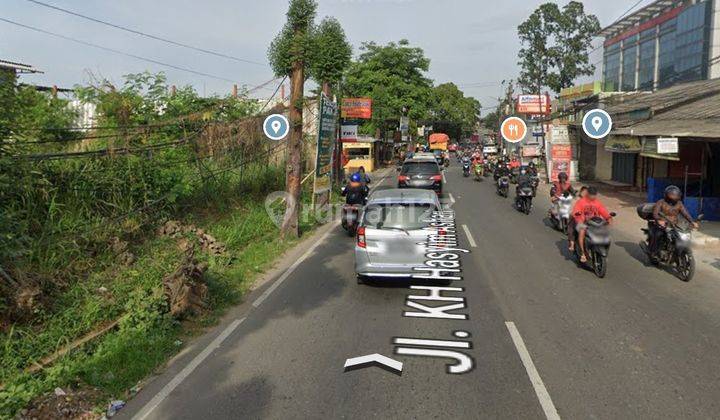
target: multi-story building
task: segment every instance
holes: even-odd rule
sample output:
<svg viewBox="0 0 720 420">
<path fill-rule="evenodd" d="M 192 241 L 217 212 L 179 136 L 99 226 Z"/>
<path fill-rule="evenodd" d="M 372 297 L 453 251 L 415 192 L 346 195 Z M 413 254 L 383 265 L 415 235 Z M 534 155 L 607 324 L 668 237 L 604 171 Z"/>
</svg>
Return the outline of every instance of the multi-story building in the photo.
<svg viewBox="0 0 720 420">
<path fill-rule="evenodd" d="M 615 22 L 601 31 L 601 35 L 605 37 L 603 67 L 604 91 L 649 91 L 670 86 L 679 83 L 720 77 L 720 0 L 657 0 L 649 5 Z"/>
</svg>

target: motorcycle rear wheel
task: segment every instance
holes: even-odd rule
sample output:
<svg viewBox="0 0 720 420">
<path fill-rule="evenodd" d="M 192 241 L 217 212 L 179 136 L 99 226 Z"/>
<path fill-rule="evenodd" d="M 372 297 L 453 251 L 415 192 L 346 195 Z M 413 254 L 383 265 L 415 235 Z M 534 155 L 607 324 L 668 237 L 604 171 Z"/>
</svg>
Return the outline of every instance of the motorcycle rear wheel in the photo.
<svg viewBox="0 0 720 420">
<path fill-rule="evenodd" d="M 693 278 L 695 270 L 695 260 L 693 254 L 689 251 L 682 251 L 677 257 L 677 265 L 676 269 L 678 277 L 685 282 L 689 282 Z"/>
</svg>

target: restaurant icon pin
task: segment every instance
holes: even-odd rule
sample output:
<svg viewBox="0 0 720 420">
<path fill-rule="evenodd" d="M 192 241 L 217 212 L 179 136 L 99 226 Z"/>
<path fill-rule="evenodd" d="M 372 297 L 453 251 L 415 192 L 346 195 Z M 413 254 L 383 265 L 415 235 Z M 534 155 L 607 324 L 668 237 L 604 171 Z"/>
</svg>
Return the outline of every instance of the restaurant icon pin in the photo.
<svg viewBox="0 0 720 420">
<path fill-rule="evenodd" d="M 601 139 L 607 136 L 612 129 L 612 120 L 609 114 L 605 111 L 601 109 L 594 109 L 587 112 L 583 119 L 582 125 L 584 133 L 589 137 L 593 139 Z"/>
</svg>

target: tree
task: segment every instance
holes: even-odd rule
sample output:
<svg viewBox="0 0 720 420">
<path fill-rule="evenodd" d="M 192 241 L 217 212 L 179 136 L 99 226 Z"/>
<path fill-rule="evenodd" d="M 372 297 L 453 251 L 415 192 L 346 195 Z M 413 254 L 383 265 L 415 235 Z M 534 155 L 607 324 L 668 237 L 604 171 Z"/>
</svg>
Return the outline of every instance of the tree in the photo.
<svg viewBox="0 0 720 420">
<path fill-rule="evenodd" d="M 592 75 L 595 70 L 595 66 L 589 63 L 589 55 L 588 51 L 592 38 L 601 29 L 597 16 L 585 14 L 583 3 L 571 0 L 563 9 L 558 21 L 553 61 L 557 71 L 550 76 L 549 85 L 554 91 L 558 92 L 562 89 L 572 86 L 575 79 L 581 76 Z"/>
<path fill-rule="evenodd" d="M 311 77 L 322 86 L 325 93 L 329 95 L 329 87 L 338 83 L 342 78 L 345 71 L 349 66 L 352 58 L 352 47 L 347 40 L 344 30 L 338 21 L 334 18 L 330 17 L 325 17 L 317 28 L 313 37 L 313 45 L 309 71 Z"/>
<path fill-rule="evenodd" d="M 574 80 L 581 76 L 594 74 L 595 66 L 589 63 L 589 49 L 591 38 L 601 29 L 596 16 L 586 14 L 582 2 L 571 1 L 561 9 L 554 3 L 541 4 L 518 28 L 518 33 L 522 46 L 519 55 L 521 70 L 519 84 L 524 91 L 539 94 L 547 87 L 555 92 L 572 85 Z"/>
<path fill-rule="evenodd" d="M 462 135 L 470 134 L 474 129 L 480 113 L 481 103 L 474 98 L 470 97 L 465 97 L 463 92 L 453 83 L 444 83 L 433 88 L 432 100 L 430 106 L 429 118 L 432 122 L 433 126 L 437 129 L 440 124 L 444 126 L 451 126 L 452 133 L 446 133 L 457 139 Z"/>
<path fill-rule="evenodd" d="M 549 79 L 554 60 L 554 54 L 551 46 L 554 36 L 557 31 L 557 23 L 560 13 L 558 6 L 554 3 L 545 3 L 538 7 L 518 28 L 518 34 L 522 47 L 519 52 L 521 71 L 518 83 L 524 91 L 540 94 L 543 88 L 549 85 Z"/>
<path fill-rule="evenodd" d="M 407 109 L 409 117 L 414 120 L 422 120 L 427 117 L 432 94 L 432 81 L 424 75 L 429 70 L 430 60 L 426 58 L 421 48 L 411 47 L 408 40 L 402 40 L 397 43 L 391 42 L 386 45 L 379 45 L 373 42 L 362 43 L 361 54 L 348 70 L 343 85 L 343 96 L 371 97 L 373 101 L 373 119 L 362 127 L 363 132 L 374 135 L 377 130 L 385 131 L 389 123 L 395 124 L 402 114 L 403 108 Z"/>
<path fill-rule="evenodd" d="M 289 76 L 291 81 L 290 128 L 287 151 L 286 174 L 286 190 L 289 196 L 286 200 L 286 209 L 281 229 L 281 237 L 299 237 L 299 205 L 301 190 L 301 164 L 302 144 L 304 84 L 306 77 L 305 69 L 312 55 L 314 27 L 317 5 L 314 0 L 291 0 L 287 14 L 287 21 L 282 30 L 271 43 L 268 53 L 268 59 L 276 76 Z"/>
</svg>

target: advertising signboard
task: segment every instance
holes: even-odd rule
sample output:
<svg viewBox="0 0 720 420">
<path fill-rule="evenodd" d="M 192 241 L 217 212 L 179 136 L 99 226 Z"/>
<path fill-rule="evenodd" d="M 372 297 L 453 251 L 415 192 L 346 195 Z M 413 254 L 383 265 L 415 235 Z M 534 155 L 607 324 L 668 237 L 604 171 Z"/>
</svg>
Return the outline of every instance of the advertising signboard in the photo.
<svg viewBox="0 0 720 420">
<path fill-rule="evenodd" d="M 549 95 L 519 95 L 517 99 L 517 105 L 516 109 L 518 114 L 549 115 L 551 112 L 551 107 Z"/>
<path fill-rule="evenodd" d="M 554 181 L 558 179 L 559 173 L 564 172 L 572 179 L 571 169 L 572 151 L 572 146 L 569 144 L 553 144 L 551 150 L 552 167 L 551 180 Z"/>
<path fill-rule="evenodd" d="M 333 146 L 336 134 L 337 118 L 337 105 L 324 95 L 322 95 L 319 108 L 319 118 L 317 140 L 317 147 L 314 190 L 315 194 L 319 194 L 330 190 L 330 175 L 332 168 L 332 158 Z"/>
<path fill-rule="evenodd" d="M 372 98 L 342 98 L 341 117 L 344 119 L 372 119 Z"/>
<path fill-rule="evenodd" d="M 358 125 L 341 125 L 341 142 L 356 142 L 358 135 Z"/>
</svg>

